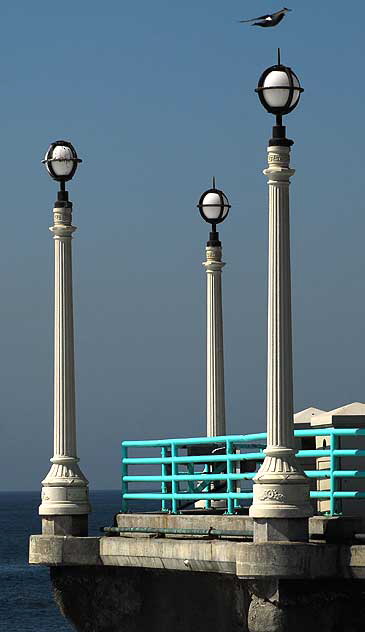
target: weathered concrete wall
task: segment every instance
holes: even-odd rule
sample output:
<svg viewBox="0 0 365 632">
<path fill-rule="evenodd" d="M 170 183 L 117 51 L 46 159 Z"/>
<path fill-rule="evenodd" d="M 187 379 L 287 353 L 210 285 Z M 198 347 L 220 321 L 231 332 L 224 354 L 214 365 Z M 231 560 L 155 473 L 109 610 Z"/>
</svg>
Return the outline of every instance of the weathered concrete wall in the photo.
<svg viewBox="0 0 365 632">
<path fill-rule="evenodd" d="M 260 580 L 253 582 L 246 582 L 252 597 L 248 617 L 248 626 L 249 632 L 363 632 L 365 628 L 365 580 L 320 580 L 316 581 L 264 580 Z"/>
<path fill-rule="evenodd" d="M 90 566 L 66 567 L 51 567 L 51 575 L 56 601 L 65 617 L 70 620 L 78 632 L 204 632 L 365 632 L 365 581 L 348 579 L 299 581 L 295 580 L 240 580 L 233 576 L 215 573 L 202 573 L 114 567 Z"/>
<path fill-rule="evenodd" d="M 78 632 L 246 632 L 249 601 L 247 587 L 235 577 L 221 574 L 150 570 L 129 568 L 97 567 L 79 567 L 54 567 L 50 569 L 56 602 L 59 606 L 63 615 L 72 622 Z"/>
</svg>

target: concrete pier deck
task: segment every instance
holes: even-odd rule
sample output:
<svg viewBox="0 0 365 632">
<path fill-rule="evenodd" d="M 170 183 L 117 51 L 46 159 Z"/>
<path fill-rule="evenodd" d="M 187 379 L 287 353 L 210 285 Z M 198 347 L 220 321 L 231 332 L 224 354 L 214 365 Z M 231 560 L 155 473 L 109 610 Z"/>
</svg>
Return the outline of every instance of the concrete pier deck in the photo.
<svg viewBox="0 0 365 632">
<path fill-rule="evenodd" d="M 206 541 L 196 539 L 128 537 L 100 537 L 80 538 L 69 536 L 41 536 L 33 535 L 30 540 L 29 563 L 51 566 L 111 566 L 158 569 L 165 570 L 223 573 L 235 575 L 240 578 L 268 577 L 302 579 L 335 578 L 350 578 L 365 579 L 365 545 L 341 545 L 318 543 L 269 543 L 257 544 L 235 541 L 224 541 L 220 540 Z"/>
</svg>

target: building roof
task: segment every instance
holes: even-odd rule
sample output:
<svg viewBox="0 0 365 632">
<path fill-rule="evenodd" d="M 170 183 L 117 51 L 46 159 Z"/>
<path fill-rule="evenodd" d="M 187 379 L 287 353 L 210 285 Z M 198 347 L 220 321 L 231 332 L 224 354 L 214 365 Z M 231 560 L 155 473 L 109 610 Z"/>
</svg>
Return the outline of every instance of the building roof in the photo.
<svg viewBox="0 0 365 632">
<path fill-rule="evenodd" d="M 309 407 L 305 409 L 294 414 L 294 424 L 301 424 L 306 425 L 309 427 L 311 423 L 313 417 L 325 412 L 327 412 L 323 410 L 315 407 Z"/>
<path fill-rule="evenodd" d="M 311 426 L 321 426 L 340 424 L 344 422 L 344 417 L 351 417 L 355 416 L 364 418 L 363 423 L 365 422 L 365 403 L 354 402 L 349 404 L 348 404 L 329 411 L 314 416 L 311 421 Z M 355 422 L 355 420 L 348 419 L 346 420 L 347 424 L 352 423 L 352 424 L 357 423 L 359 419 Z M 335 422 L 337 417 L 337 423 Z"/>
</svg>

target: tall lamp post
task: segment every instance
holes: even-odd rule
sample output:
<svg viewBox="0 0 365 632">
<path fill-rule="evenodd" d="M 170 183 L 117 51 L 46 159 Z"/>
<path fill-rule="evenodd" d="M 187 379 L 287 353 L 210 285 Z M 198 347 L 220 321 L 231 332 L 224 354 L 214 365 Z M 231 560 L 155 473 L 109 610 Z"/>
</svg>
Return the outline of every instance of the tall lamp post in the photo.
<svg viewBox="0 0 365 632">
<path fill-rule="evenodd" d="M 224 373 L 223 330 L 221 272 L 225 264 L 222 260 L 222 248 L 216 228 L 219 223 L 223 222 L 229 213 L 230 205 L 225 194 L 215 186 L 215 181 L 213 177 L 213 184 L 212 188 L 204 192 L 200 198 L 198 206 L 201 215 L 205 221 L 211 224 L 212 228 L 206 248 L 206 260 L 203 264 L 207 273 L 207 436 L 219 436 L 226 435 L 225 408 Z"/>
<path fill-rule="evenodd" d="M 257 90 L 261 103 L 269 113 L 276 115 L 276 122 L 268 148 L 268 168 L 263 171 L 269 179 L 269 256 L 268 279 L 268 357 L 267 380 L 267 444 L 264 461 L 254 480 L 253 503 L 249 511 L 254 520 L 254 541 L 286 540 L 304 541 L 308 539 L 308 518 L 313 512 L 310 502 L 308 480 L 295 456 L 293 415 L 292 337 L 291 308 L 289 193 L 290 177 L 296 172 L 290 168 L 290 148 L 294 141 L 286 138 L 285 127 L 282 123 L 282 116 L 292 111 L 297 105 L 303 90 L 295 73 L 288 67 L 281 64 L 279 50 L 277 64 L 265 70 L 260 79 Z"/>
<path fill-rule="evenodd" d="M 50 176 L 60 184 L 60 188 L 53 212 L 54 223 L 50 230 L 52 232 L 55 246 L 55 310 L 54 333 L 54 454 L 51 460 L 52 466 L 47 476 L 42 482 L 42 502 L 39 508 L 39 513 L 42 517 L 42 530 L 43 534 L 68 535 L 87 535 L 88 525 L 88 514 L 91 510 L 88 498 L 88 482 L 78 466 L 76 447 L 75 382 L 72 278 L 72 256 L 71 247 L 72 235 L 76 228 L 72 224 L 72 204 L 69 200 L 65 185 L 74 175 L 78 165 L 81 161 L 71 143 L 61 140 L 51 144 L 43 161 Z"/>
</svg>

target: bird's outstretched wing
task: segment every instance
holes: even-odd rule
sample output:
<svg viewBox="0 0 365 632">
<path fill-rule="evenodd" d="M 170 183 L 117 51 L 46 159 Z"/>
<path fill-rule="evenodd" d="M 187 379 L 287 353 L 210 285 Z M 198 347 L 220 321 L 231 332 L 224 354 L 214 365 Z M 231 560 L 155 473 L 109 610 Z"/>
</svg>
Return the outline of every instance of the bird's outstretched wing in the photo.
<svg viewBox="0 0 365 632">
<path fill-rule="evenodd" d="M 272 14 L 271 15 L 272 18 L 276 18 L 278 16 L 282 13 L 285 13 L 285 9 L 281 9 L 283 10 L 280 10 Z"/>
<path fill-rule="evenodd" d="M 244 20 L 240 20 L 239 23 L 245 23 L 252 22 L 256 20 L 262 20 L 270 18 L 270 20 L 272 16 L 269 14 L 265 14 L 267 15 L 260 16 L 252 19 Z"/>
</svg>

